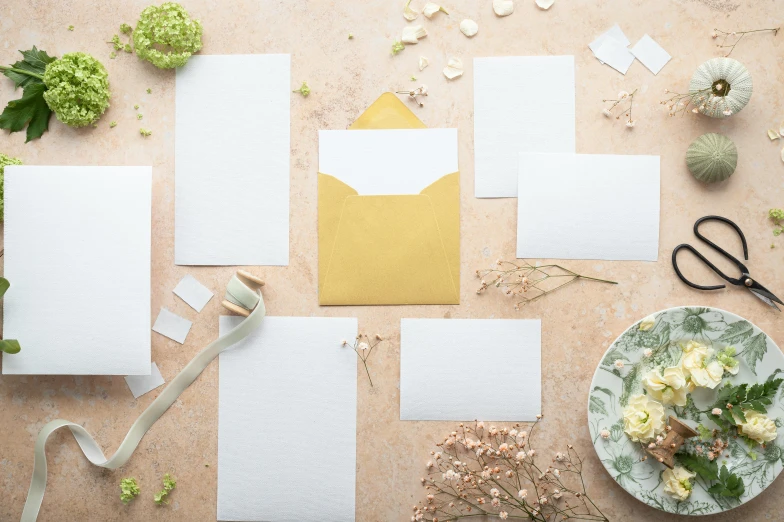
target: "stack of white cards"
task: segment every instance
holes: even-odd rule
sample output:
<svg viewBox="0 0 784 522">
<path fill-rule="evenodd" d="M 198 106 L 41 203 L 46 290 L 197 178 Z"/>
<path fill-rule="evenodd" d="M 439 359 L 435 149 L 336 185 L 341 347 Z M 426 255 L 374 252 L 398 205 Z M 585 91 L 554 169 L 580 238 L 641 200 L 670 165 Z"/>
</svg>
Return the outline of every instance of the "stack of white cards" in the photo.
<svg viewBox="0 0 784 522">
<path fill-rule="evenodd" d="M 616 24 L 589 44 L 590 49 L 601 63 L 606 64 L 625 75 L 636 57 L 647 68 L 656 75 L 672 57 L 646 33 L 633 47 L 629 49 L 630 42 L 619 26 Z"/>
</svg>

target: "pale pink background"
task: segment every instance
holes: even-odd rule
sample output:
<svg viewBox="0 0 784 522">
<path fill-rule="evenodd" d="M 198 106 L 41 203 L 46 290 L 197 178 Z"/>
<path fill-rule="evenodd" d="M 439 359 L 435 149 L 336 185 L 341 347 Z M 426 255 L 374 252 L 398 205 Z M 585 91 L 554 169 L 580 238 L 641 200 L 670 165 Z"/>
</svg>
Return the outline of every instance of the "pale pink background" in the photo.
<svg viewBox="0 0 784 522">
<path fill-rule="evenodd" d="M 784 1 L 700 0 L 558 0 L 547 13 L 537 9 L 532 0 L 517 0 L 515 14 L 499 20 L 492 12 L 491 1 L 449 0 L 445 6 L 452 15 L 419 20 L 430 34 L 394 58 L 388 51 L 405 24 L 401 1 L 324 0 L 240 1 L 187 0 L 183 4 L 204 23 L 204 54 L 292 53 L 292 90 L 306 79 L 314 91 L 309 98 L 291 95 L 291 266 L 252 268 L 266 279 L 265 300 L 272 315 L 358 316 L 361 330 L 390 338 L 369 361 L 376 388 L 370 389 L 363 369 L 358 365 L 357 521 L 407 521 L 413 504 L 424 495 L 418 482 L 433 444 L 453 427 L 449 422 L 399 422 L 399 322 L 402 317 L 543 318 L 543 429 L 539 451 L 545 457 L 571 443 L 585 456 L 590 492 L 611 520 L 678 521 L 638 502 L 616 485 L 595 457 L 586 426 L 586 398 L 593 371 L 609 343 L 631 323 L 657 309 L 686 304 L 717 305 L 753 320 L 779 343 L 784 343 L 784 320 L 746 292 L 735 288 L 708 294 L 688 289 L 675 278 L 669 260 L 673 246 L 693 239 L 691 228 L 696 218 L 716 212 L 739 222 L 749 239 L 751 273 L 780 296 L 784 294 L 784 237 L 774 239 L 766 209 L 784 206 L 784 165 L 779 158 L 780 142 L 771 145 L 765 131 L 783 121 L 784 35 L 759 34 L 744 40 L 732 54 L 749 68 L 756 88 L 749 107 L 724 122 L 693 116 L 668 118 L 660 102 L 665 88 L 684 91 L 696 66 L 718 53 L 710 34 L 715 26 L 729 31 L 783 25 Z M 659 263 L 583 261 L 565 263 L 579 272 L 620 281 L 618 286 L 581 282 L 517 313 L 508 298 L 492 292 L 476 296 L 474 271 L 515 254 L 516 200 L 477 200 L 473 196 L 472 110 L 472 58 L 476 56 L 575 54 L 577 71 L 577 151 L 581 153 L 660 154 L 663 185 Z M 462 196 L 462 285 L 461 306 L 320 308 L 317 304 L 317 130 L 344 128 L 384 91 L 414 87 L 425 82 L 431 91 L 424 108 L 414 110 L 429 127 L 459 127 Z M 170 292 L 183 275 L 190 273 L 220 295 L 234 268 L 174 267 L 174 71 L 161 71 L 125 53 L 110 61 L 108 41 L 122 22 L 133 24 L 148 1 L 6 0 L 0 10 L 0 63 L 12 63 L 21 56 L 15 51 L 36 45 L 54 55 L 79 50 L 94 54 L 109 68 L 113 105 L 94 129 L 71 130 L 53 119 L 45 137 L 25 145 L 23 133 L 0 135 L 0 150 L 35 165 L 153 165 L 153 319 L 162 305 L 195 323 L 184 347 L 153 333 L 153 357 L 168 381 L 217 333 L 218 298 L 197 314 Z M 215 520 L 216 507 L 217 439 L 217 363 L 213 363 L 150 431 L 124 469 L 112 472 L 90 466 L 69 434 L 54 435 L 48 446 L 49 484 L 39 520 Z M 19 518 L 31 476 L 34 439 L 40 427 L 55 417 L 82 423 L 109 453 L 115 450 L 133 421 L 157 393 L 134 400 L 121 377 L 0 377 L 0 521 Z M 635 62 L 625 77 L 597 62 L 586 45 L 617 21 L 633 43 L 647 32 L 674 57 L 657 77 Z M 693 138 L 709 130 L 725 133 L 736 142 L 740 155 L 737 173 L 726 183 L 706 188 L 693 180 L 684 164 L 684 152 Z M 778 480 L 763 494 L 739 510 L 707 521 L 784 520 L 784 481 Z M 601 116 L 602 99 L 640 88 L 633 131 Z M 506 382 L 473 383 L 472 366 L 484 362 L 480 345 L 455 376 L 455 386 L 494 386 L 503 401 Z M 150 498 L 167 471 L 179 479 L 169 507 L 157 508 Z M 118 484 L 125 475 L 139 478 L 143 497 L 125 508 L 119 501 Z M 449 83 L 440 71 L 450 56 L 462 57 L 466 75 Z M 459 22 L 468 16 L 479 23 L 479 33 L 471 40 L 459 33 Z M 226 84 L 226 109 L 241 118 L 243 109 L 232 104 L 230 77 L 215 79 Z M 310 431 L 292 436 L 290 451 L 307 451 Z M 1 79 L 0 103 L 16 97 L 9 80 Z M 306 499 L 309 482 L 330 478 L 312 476 L 303 468 L 301 494 Z M 420 73 L 416 65 L 420 55 L 427 55 L 432 66 Z M 147 140 L 138 135 L 140 125 L 154 131 Z M 145 120 L 138 122 L 133 104 L 138 104 Z M 712 275 L 695 267 L 693 277 Z"/>
</svg>

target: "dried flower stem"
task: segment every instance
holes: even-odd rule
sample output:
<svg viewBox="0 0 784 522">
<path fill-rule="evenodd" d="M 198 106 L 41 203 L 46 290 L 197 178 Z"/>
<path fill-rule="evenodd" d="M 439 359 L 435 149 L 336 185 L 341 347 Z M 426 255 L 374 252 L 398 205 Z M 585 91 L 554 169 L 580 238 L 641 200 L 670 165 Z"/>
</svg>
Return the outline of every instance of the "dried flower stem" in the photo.
<svg viewBox="0 0 784 522">
<path fill-rule="evenodd" d="M 507 295 L 516 295 L 522 299 L 514 306 L 518 310 L 520 306 L 533 302 L 558 289 L 579 279 L 583 279 L 611 284 L 617 284 L 617 282 L 593 277 L 585 276 L 572 271 L 560 265 L 552 264 L 536 266 L 524 261 L 520 264 L 499 260 L 495 263 L 501 268 L 494 268 L 481 271 L 477 269 L 476 274 L 482 281 L 477 293 L 481 293 L 492 285 L 498 288 L 504 287 Z M 551 279 L 560 280 L 562 277 L 565 281 L 551 288 L 543 287 L 544 282 Z M 524 296 L 531 290 L 539 293 L 532 297 Z M 488 283 L 485 279 L 488 275 L 494 278 Z"/>
<path fill-rule="evenodd" d="M 425 104 L 417 97 L 421 96 L 424 97 L 428 96 L 427 85 L 423 85 L 415 89 L 403 91 L 396 91 L 396 94 L 404 94 L 408 95 L 409 99 L 417 103 L 421 108 Z M 412 76 L 412 81 L 416 81 L 416 78 Z"/>
<path fill-rule="evenodd" d="M 375 347 L 383 341 L 382 337 L 378 334 L 376 334 L 374 340 L 376 342 L 371 341 L 370 337 L 364 334 L 359 334 L 354 341 L 353 345 L 349 345 L 347 341 L 343 340 L 343 346 L 351 346 L 362 362 L 366 371 L 371 387 L 374 387 L 369 371 L 367 363 L 367 360 Z"/>
<path fill-rule="evenodd" d="M 773 32 L 775 37 L 780 29 L 778 26 L 777 28 L 761 29 L 742 31 L 738 31 L 728 32 L 717 29 L 715 29 L 712 35 L 713 39 L 723 36 L 721 43 L 716 45 L 719 48 L 729 48 L 729 51 L 723 56 L 728 57 L 745 35 L 760 32 Z M 727 44 L 727 40 L 731 37 L 737 37 L 733 44 Z"/>
<path fill-rule="evenodd" d="M 618 95 L 618 99 L 606 99 L 602 100 L 604 103 L 613 102 L 611 106 L 603 110 L 603 114 L 608 117 L 613 116 L 613 110 L 620 105 L 628 101 L 628 107 L 622 106 L 619 114 L 614 117 L 618 120 L 623 113 L 627 117 L 626 126 L 632 128 L 635 122 L 632 117 L 633 99 L 638 90 L 636 88 L 631 94 L 625 91 L 621 91 Z"/>
<path fill-rule="evenodd" d="M 668 99 L 661 101 L 660 104 L 667 105 L 669 111 L 669 115 L 673 116 L 680 111 L 682 115 L 688 111 L 696 114 L 705 108 L 705 102 L 715 98 L 720 98 L 725 107 L 724 114 L 728 116 L 733 114 L 726 102 L 726 96 L 729 92 L 731 88 L 725 80 L 719 80 L 714 82 L 712 86 L 705 89 L 688 93 L 678 93 L 665 88 L 665 94 L 672 95 Z"/>
</svg>

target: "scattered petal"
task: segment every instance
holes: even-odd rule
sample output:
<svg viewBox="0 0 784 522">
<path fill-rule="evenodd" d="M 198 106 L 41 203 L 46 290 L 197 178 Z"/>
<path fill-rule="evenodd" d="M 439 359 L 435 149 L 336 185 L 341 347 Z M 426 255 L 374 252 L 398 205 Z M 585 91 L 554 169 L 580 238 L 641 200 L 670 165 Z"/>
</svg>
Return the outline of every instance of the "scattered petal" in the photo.
<svg viewBox="0 0 784 522">
<path fill-rule="evenodd" d="M 418 39 L 427 36 L 427 32 L 421 24 L 418 25 L 408 26 L 403 29 L 401 41 L 405 43 L 414 44 L 418 44 Z"/>
<path fill-rule="evenodd" d="M 782 121 L 780 125 L 779 132 L 780 135 L 784 136 L 784 121 Z"/>
<path fill-rule="evenodd" d="M 416 19 L 418 17 L 419 13 L 410 7 L 411 1 L 413 0 L 408 0 L 405 6 L 403 15 L 407 20 L 412 21 Z"/>
<path fill-rule="evenodd" d="M 420 56 L 419 61 L 419 70 L 421 71 L 429 65 L 429 60 L 424 56 Z"/>
<path fill-rule="evenodd" d="M 779 133 L 772 129 L 768 129 L 767 133 L 770 140 L 772 141 L 781 138 L 781 137 Z"/>
<path fill-rule="evenodd" d="M 782 148 L 781 153 L 781 158 L 783 162 L 784 160 L 784 148 Z"/>
<path fill-rule="evenodd" d="M 449 59 L 447 66 L 443 69 L 443 73 L 450 81 L 463 75 L 463 66 L 462 61 L 458 58 L 452 58 Z"/>
<path fill-rule="evenodd" d="M 431 18 L 434 15 L 440 11 L 448 15 L 449 14 L 443 7 L 429 1 L 423 8 L 423 13 L 427 18 Z"/>
<path fill-rule="evenodd" d="M 543 10 L 547 10 L 554 4 L 555 0 L 535 0 L 536 5 L 541 9 Z"/>
<path fill-rule="evenodd" d="M 470 19 L 464 19 L 460 24 L 460 29 L 463 34 L 468 37 L 473 37 L 478 31 L 478 24 L 474 21 Z"/>
<path fill-rule="evenodd" d="M 493 0 L 493 9 L 496 15 L 500 17 L 508 16 L 513 13 L 514 9 L 514 5 L 513 0 Z"/>
</svg>

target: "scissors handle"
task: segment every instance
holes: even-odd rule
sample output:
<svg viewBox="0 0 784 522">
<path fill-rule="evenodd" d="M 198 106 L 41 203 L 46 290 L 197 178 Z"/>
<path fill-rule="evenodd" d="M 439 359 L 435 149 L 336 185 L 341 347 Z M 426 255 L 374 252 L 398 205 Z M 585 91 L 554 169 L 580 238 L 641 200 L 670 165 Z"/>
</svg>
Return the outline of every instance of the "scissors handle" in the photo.
<svg viewBox="0 0 784 522">
<path fill-rule="evenodd" d="M 700 218 L 696 221 L 693 230 L 695 235 L 701 240 L 730 260 L 736 264 L 743 272 L 748 272 L 740 261 L 700 233 L 699 227 L 703 222 L 710 221 L 719 221 L 729 225 L 734 229 L 741 239 L 744 257 L 744 260 L 748 261 L 748 251 L 746 239 L 740 228 L 733 221 L 720 216 L 711 215 Z"/>
</svg>

